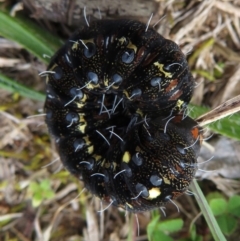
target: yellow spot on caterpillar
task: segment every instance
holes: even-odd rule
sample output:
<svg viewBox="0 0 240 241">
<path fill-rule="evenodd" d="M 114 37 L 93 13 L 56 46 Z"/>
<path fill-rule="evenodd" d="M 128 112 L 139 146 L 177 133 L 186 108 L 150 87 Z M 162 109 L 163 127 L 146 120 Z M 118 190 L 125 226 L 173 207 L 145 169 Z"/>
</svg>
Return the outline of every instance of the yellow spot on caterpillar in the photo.
<svg viewBox="0 0 240 241">
<path fill-rule="evenodd" d="M 80 122 L 85 122 L 84 115 L 79 115 L 80 119 Z"/>
<path fill-rule="evenodd" d="M 80 108 L 81 108 L 86 104 L 84 103 L 77 103 L 77 107 Z"/>
<path fill-rule="evenodd" d="M 106 159 L 103 159 L 101 163 L 101 165 L 103 168 L 106 162 Z M 98 159 L 98 161 L 99 161 L 99 160 Z"/>
<path fill-rule="evenodd" d="M 150 189 L 149 192 L 149 197 L 146 199 L 153 199 L 158 197 L 161 193 L 160 189 L 155 187 L 155 188 Z"/>
<path fill-rule="evenodd" d="M 113 167 L 113 171 L 115 171 L 117 166 L 117 163 L 115 162 L 112 163 Z"/>
<path fill-rule="evenodd" d="M 88 147 L 88 154 L 92 154 L 94 151 L 94 146 L 92 145 Z"/>
<path fill-rule="evenodd" d="M 79 46 L 79 44 L 83 44 L 84 43 L 85 44 L 91 42 L 89 43 L 94 43 L 94 40 L 92 39 L 82 40 L 81 38 L 81 42 L 83 43 L 77 42 L 77 41 L 73 43 L 72 48 L 71 48 L 73 51 L 78 50 Z"/>
<path fill-rule="evenodd" d="M 180 110 L 184 102 L 183 100 L 179 99 L 176 104 L 176 108 L 177 106 Z"/>
<path fill-rule="evenodd" d="M 165 184 L 171 184 L 170 180 L 168 178 L 164 177 L 163 176 L 163 180 Z"/>
<path fill-rule="evenodd" d="M 126 38 L 124 37 L 119 38 L 118 40 L 122 46 L 125 42 L 127 42 Z"/>
<path fill-rule="evenodd" d="M 126 202 L 126 205 L 130 207 L 132 210 L 133 208 L 134 207 L 130 204 Z"/>
<path fill-rule="evenodd" d="M 74 42 L 72 46 L 72 50 L 74 51 L 78 49 L 78 45 L 79 43 L 78 42 Z"/>
<path fill-rule="evenodd" d="M 127 151 L 126 151 L 123 156 L 122 161 L 128 163 L 129 163 L 129 162 L 131 158 L 131 156 L 129 152 Z"/>
<path fill-rule="evenodd" d="M 104 77 L 104 81 L 102 82 L 104 82 L 104 86 L 107 87 L 110 85 L 108 77 L 107 79 L 105 75 Z"/>
<path fill-rule="evenodd" d="M 163 73 L 166 78 L 172 78 L 172 74 L 170 72 L 164 71 L 163 66 L 164 68 L 164 65 L 159 63 L 160 62 L 155 62 L 154 65 L 158 68 L 161 73 Z"/>
<path fill-rule="evenodd" d="M 85 102 L 87 100 L 87 96 L 88 95 L 84 94 L 81 100 L 81 102 Z"/>
<path fill-rule="evenodd" d="M 76 102 L 78 108 L 82 108 L 85 104 L 85 102 L 87 99 L 87 98 L 86 94 L 84 94 L 82 99 L 80 100 L 82 101 Z"/>
<path fill-rule="evenodd" d="M 95 154 L 94 153 L 93 158 L 97 161 L 98 161 L 102 159 L 102 156 Z"/>
<path fill-rule="evenodd" d="M 88 147 L 87 148 L 87 152 L 88 154 L 92 154 L 94 151 L 94 147 L 90 141 L 89 140 L 89 136 L 86 136 L 82 138 L 84 139 L 86 144 Z"/>
<path fill-rule="evenodd" d="M 81 133 L 85 133 L 85 130 L 87 126 L 87 123 L 82 115 L 80 115 L 80 122 L 79 120 L 80 124 L 78 127 L 78 129 L 79 129 Z"/>
<path fill-rule="evenodd" d="M 123 94 L 129 99 L 129 95 L 127 91 L 125 90 L 123 90 Z"/>
<path fill-rule="evenodd" d="M 143 117 L 143 113 L 139 108 L 136 110 L 136 114 L 137 113 L 142 117 Z"/>
<path fill-rule="evenodd" d="M 87 84 L 86 88 L 89 89 L 94 89 L 100 86 L 98 85 L 100 84 L 93 84 L 90 82 L 88 83 Z"/>
<path fill-rule="evenodd" d="M 133 42 L 129 41 L 129 44 L 128 42 L 127 48 L 133 49 L 136 54 L 137 51 L 137 46 L 131 43 Z"/>
<path fill-rule="evenodd" d="M 78 128 L 81 133 L 85 133 L 85 131 L 87 124 L 83 125 L 80 125 L 79 128 Z"/>
<path fill-rule="evenodd" d="M 90 39 L 82 40 L 82 42 L 86 44 L 89 43 L 93 43 L 94 45 L 94 39 L 92 38 Z"/>
<path fill-rule="evenodd" d="M 85 130 L 87 126 L 87 122 L 85 122 L 85 123 L 78 126 L 78 130 L 82 133 L 85 133 Z"/>
</svg>

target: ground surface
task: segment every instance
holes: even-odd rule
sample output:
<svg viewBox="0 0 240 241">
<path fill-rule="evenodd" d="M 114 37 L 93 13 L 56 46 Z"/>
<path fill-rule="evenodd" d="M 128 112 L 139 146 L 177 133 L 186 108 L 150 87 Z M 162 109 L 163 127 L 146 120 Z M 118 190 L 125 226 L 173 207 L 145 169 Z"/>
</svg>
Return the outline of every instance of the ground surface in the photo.
<svg viewBox="0 0 240 241">
<path fill-rule="evenodd" d="M 113 207 L 108 208 L 105 212 L 100 214 L 95 211 L 101 209 L 99 201 L 88 193 L 84 191 L 78 198 L 74 199 L 82 190 L 83 186 L 63 169 L 58 160 L 51 165 L 44 167 L 58 157 L 47 131 L 43 117 L 31 118 L 26 117 L 42 113 L 43 103 L 24 98 L 0 89 L 0 230 L 0 240 L 36 240 L 41 241 L 54 240 L 84 240 L 88 241 L 97 240 L 127 240 L 129 229 L 132 230 L 128 240 L 147 240 L 146 233 L 146 227 L 151 218 L 151 213 L 139 214 L 140 235 L 136 237 L 136 219 Z M 124 1 L 118 4 L 114 1 L 75 1 L 71 4 L 67 1 L 39 1 L 18 1 L 17 6 L 15 1 L 0 1 L 11 7 L 13 15 L 20 8 L 24 9 L 26 16 L 33 17 L 38 24 L 62 38 L 67 38 L 82 18 L 82 7 L 87 6 L 87 14 L 97 18 L 98 6 L 103 18 L 116 18 L 128 16 L 147 22 L 150 15 L 154 11 L 153 25 L 163 16 L 166 16 L 157 26 L 161 34 L 177 42 L 188 56 L 188 61 L 197 83 L 192 103 L 199 105 L 206 105 L 212 108 L 232 97 L 240 94 L 240 6 L 239 0 L 231 1 L 210 0 L 198 1 L 134 1 L 130 4 Z M 214 170 L 221 168 L 222 172 L 198 174 L 198 178 L 203 178 L 207 179 L 201 183 L 203 190 L 207 193 L 218 190 L 228 197 L 240 192 L 239 175 L 240 160 L 239 143 L 235 141 L 215 136 L 212 140 L 212 147 L 216 147 L 217 162 L 210 162 L 211 166 L 204 168 Z M 6 75 L 25 85 L 44 92 L 44 81 L 37 74 L 45 70 L 46 66 L 12 41 L 0 38 L 0 71 Z M 200 213 L 193 196 L 184 195 L 176 202 L 180 210 L 178 214 L 174 205 L 168 205 L 166 210 L 167 216 L 161 219 L 181 218 L 185 221 L 183 230 L 175 236 L 175 240 L 186 237 L 190 223 Z M 198 231 L 202 236 L 204 240 L 210 240 L 208 227 L 201 216 L 196 222 Z M 204 150 L 199 160 L 207 160 L 211 154 Z M 32 199 L 43 201 L 37 207 L 33 207 Z M 228 238 L 236 241 L 237 232 Z"/>
</svg>

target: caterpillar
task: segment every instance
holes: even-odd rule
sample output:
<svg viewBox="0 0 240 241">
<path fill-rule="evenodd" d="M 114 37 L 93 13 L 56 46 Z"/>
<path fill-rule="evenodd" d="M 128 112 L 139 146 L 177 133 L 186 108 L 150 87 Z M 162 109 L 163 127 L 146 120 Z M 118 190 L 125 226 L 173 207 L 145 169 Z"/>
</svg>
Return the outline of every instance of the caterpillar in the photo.
<svg viewBox="0 0 240 241">
<path fill-rule="evenodd" d="M 147 211 L 159 207 L 183 194 L 188 189 L 197 169 L 197 159 L 201 145 L 201 130 L 196 121 L 185 115 L 185 111 L 193 93 L 194 80 L 191 74 L 185 57 L 176 43 L 163 37 L 152 28 L 146 28 L 145 24 L 134 20 L 100 20 L 92 22 L 90 26 L 81 26 L 57 52 L 52 58 L 48 67 L 46 81 L 46 99 L 45 103 L 46 121 L 50 134 L 54 140 L 62 162 L 69 172 L 81 180 L 90 192 L 106 202 L 131 212 Z"/>
</svg>

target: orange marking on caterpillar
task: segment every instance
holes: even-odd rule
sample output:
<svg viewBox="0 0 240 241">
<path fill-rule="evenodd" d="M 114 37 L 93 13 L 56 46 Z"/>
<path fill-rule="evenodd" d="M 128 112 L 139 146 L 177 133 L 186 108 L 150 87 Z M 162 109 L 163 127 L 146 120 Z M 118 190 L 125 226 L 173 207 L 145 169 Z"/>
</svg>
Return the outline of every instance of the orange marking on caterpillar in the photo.
<svg viewBox="0 0 240 241">
<path fill-rule="evenodd" d="M 180 99 L 178 98 L 182 95 L 183 91 L 181 90 L 177 90 L 177 91 L 173 93 L 173 94 L 169 99 L 169 101 L 174 100 Z"/>
<path fill-rule="evenodd" d="M 167 88 L 166 87 L 166 92 L 169 92 L 173 90 L 178 84 L 179 80 L 177 79 L 173 79 L 175 80 L 171 80 Z"/>
<path fill-rule="evenodd" d="M 180 123 L 182 121 L 183 117 L 182 113 L 181 115 L 178 115 L 174 117 L 173 122 L 174 123 Z"/>
<path fill-rule="evenodd" d="M 199 129 L 196 127 L 194 127 L 191 131 L 192 135 L 195 140 L 198 138 L 199 134 Z"/>
</svg>

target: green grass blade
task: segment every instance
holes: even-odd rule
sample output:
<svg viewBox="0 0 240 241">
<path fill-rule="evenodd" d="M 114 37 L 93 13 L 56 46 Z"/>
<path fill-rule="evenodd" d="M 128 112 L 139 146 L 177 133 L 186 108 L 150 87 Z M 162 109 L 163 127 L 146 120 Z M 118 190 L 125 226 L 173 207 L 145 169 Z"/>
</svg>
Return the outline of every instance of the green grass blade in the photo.
<svg viewBox="0 0 240 241">
<path fill-rule="evenodd" d="M 6 38 L 18 43 L 30 52 L 35 56 L 42 60 L 44 63 L 48 63 L 49 59 L 43 57 L 43 53 L 51 57 L 61 45 L 61 41 L 46 30 L 41 28 L 32 22 L 20 16 L 12 17 L 7 13 L 1 10 L 0 15 L 0 35 Z"/>
<path fill-rule="evenodd" d="M 208 204 L 206 199 L 205 199 L 204 195 L 201 190 L 196 180 L 197 179 L 194 179 L 190 187 L 191 187 L 192 191 L 197 195 L 196 200 L 204 216 L 212 235 L 215 241 L 226 241 L 226 239 L 221 231 L 217 222 Z"/>
<path fill-rule="evenodd" d="M 222 119 L 212 123 L 208 125 L 207 126 L 213 131 L 224 136 L 237 140 L 240 140 L 240 134 L 239 136 L 240 130 L 240 114 L 237 113 L 233 115 Z M 201 115 L 210 111 L 210 109 L 206 107 L 202 107 L 193 105 L 191 103 L 190 108 L 190 109 L 193 108 L 191 112 L 190 111 L 190 115 L 192 118 L 196 118 Z"/>
<path fill-rule="evenodd" d="M 45 95 L 42 93 L 38 92 L 26 87 L 7 77 L 0 73 L 0 88 L 4 89 L 13 93 L 16 92 L 22 96 L 24 96 L 24 97 L 40 101 L 44 101 L 45 99 Z"/>
</svg>

